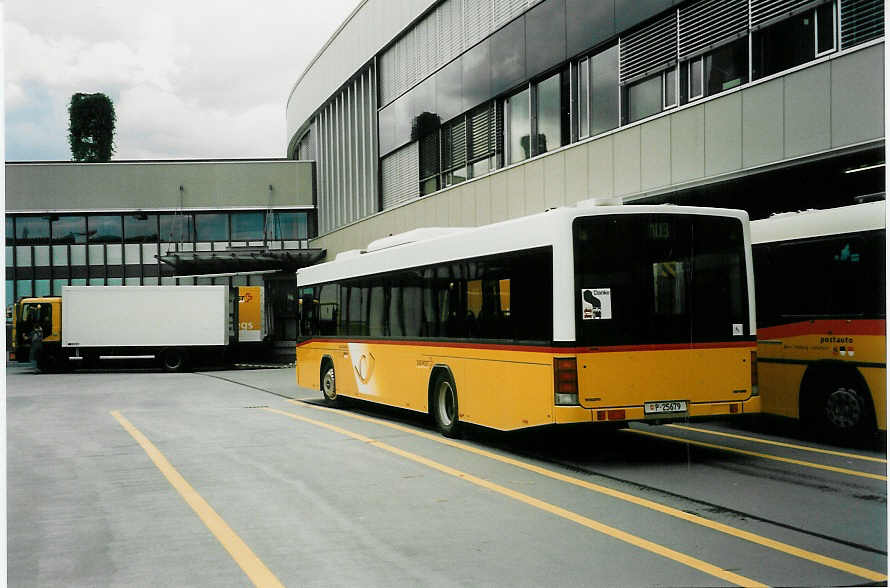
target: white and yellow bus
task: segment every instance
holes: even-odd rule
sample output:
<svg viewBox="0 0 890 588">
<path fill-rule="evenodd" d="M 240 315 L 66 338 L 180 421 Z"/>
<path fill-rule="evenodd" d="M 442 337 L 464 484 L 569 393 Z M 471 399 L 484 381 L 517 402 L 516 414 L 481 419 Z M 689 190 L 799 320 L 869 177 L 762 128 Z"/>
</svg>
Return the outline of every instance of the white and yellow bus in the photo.
<svg viewBox="0 0 890 588">
<path fill-rule="evenodd" d="M 765 413 L 800 419 L 806 426 L 836 440 L 848 441 L 879 429 L 886 431 L 885 203 L 881 201 L 831 209 L 779 214 L 751 223 L 757 291 L 758 351 L 761 396 Z"/>
<path fill-rule="evenodd" d="M 471 229 L 422 229 L 372 242 L 366 250 L 342 253 L 333 261 L 298 270 L 304 331 L 296 349 L 298 385 L 319 389 L 330 403 L 345 396 L 431 414 L 440 432 L 455 436 L 462 421 L 505 431 L 557 423 L 601 422 L 622 424 L 632 420 L 674 420 L 758 412 L 761 404 L 756 389 L 753 281 L 748 216 L 742 211 L 661 205 L 563 208 Z"/>
</svg>

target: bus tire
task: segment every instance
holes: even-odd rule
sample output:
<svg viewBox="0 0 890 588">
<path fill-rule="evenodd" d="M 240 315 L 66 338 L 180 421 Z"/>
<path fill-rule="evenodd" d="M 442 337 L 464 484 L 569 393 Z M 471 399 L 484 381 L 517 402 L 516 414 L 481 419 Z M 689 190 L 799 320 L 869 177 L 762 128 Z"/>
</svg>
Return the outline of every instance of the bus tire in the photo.
<svg viewBox="0 0 890 588">
<path fill-rule="evenodd" d="M 334 407 L 342 406 L 342 398 L 337 394 L 336 387 L 336 383 L 334 365 L 329 359 L 325 359 L 322 363 L 321 369 L 320 386 L 324 401 L 328 405 Z"/>
<path fill-rule="evenodd" d="M 438 373 L 433 383 L 431 394 L 430 410 L 437 428 L 445 437 L 458 438 L 460 433 L 460 426 L 458 406 L 458 393 L 452 377 L 448 370 L 442 369 Z"/>
<path fill-rule="evenodd" d="M 831 440 L 846 443 L 862 440 L 875 429 L 875 420 L 868 387 L 858 374 L 844 370 L 835 370 L 816 374 L 807 380 L 811 390 L 803 399 L 812 404 L 805 414 L 802 409 L 802 415 L 806 414 L 810 426 Z"/>
<path fill-rule="evenodd" d="M 179 372 L 184 370 L 186 365 L 186 356 L 183 350 L 175 348 L 171 348 L 165 350 L 161 355 L 161 363 L 162 369 L 166 372 Z"/>
</svg>

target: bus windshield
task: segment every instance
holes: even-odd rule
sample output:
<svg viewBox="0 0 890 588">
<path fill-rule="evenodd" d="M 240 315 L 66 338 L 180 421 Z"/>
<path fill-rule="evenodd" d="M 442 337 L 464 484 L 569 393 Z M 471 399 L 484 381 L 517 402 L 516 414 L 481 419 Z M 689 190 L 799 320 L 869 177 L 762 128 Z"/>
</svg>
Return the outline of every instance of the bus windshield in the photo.
<svg viewBox="0 0 890 588">
<path fill-rule="evenodd" d="M 629 345 L 728 341 L 748 338 L 749 326 L 743 226 L 738 219 L 700 215 L 641 214 L 582 217 L 575 220 L 573 230 L 577 342 L 582 345 Z"/>
</svg>

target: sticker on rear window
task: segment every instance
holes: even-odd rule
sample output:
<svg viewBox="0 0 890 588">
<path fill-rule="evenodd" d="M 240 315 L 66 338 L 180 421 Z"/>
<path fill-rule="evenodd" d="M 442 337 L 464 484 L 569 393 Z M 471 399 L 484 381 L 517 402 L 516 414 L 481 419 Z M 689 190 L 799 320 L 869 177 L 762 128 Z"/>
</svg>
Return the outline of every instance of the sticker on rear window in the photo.
<svg viewBox="0 0 890 588">
<path fill-rule="evenodd" d="M 740 336 L 744 335 L 743 326 L 742 324 L 733 324 L 732 327 L 732 332 L 733 336 Z"/>
<path fill-rule="evenodd" d="M 581 289 L 582 307 L 582 320 L 603 320 L 612 318 L 611 297 L 611 292 L 610 288 L 601 288 L 597 289 Z"/>
</svg>

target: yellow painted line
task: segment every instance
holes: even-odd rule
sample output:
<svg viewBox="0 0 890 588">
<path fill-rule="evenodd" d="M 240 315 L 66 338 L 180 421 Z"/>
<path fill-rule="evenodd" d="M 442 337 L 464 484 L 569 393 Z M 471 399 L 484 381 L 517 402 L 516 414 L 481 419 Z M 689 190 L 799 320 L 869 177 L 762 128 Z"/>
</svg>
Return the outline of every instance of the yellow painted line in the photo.
<svg viewBox="0 0 890 588">
<path fill-rule="evenodd" d="M 716 431 L 683 425 L 673 424 L 666 425 L 666 426 L 679 429 L 736 439 L 793 449 L 853 459 L 883 463 L 887 463 L 887 459 L 861 455 L 853 453 L 828 450 L 802 445 L 792 444 L 780 442 L 754 437 Z"/>
<path fill-rule="evenodd" d="M 854 476 L 879 480 L 887 482 L 887 477 L 882 475 L 815 463 L 758 452 L 746 450 L 677 437 L 634 429 L 621 429 L 622 432 L 648 436 L 714 449 L 722 451 L 747 455 L 787 463 Z"/>
<path fill-rule="evenodd" d="M 317 426 L 357 440 L 444 473 L 461 479 L 591 529 L 726 581 L 741 586 L 764 587 L 765 585 L 701 560 L 599 522 L 579 514 L 450 467 L 416 454 L 408 452 L 380 441 L 334 425 L 285 411 L 265 407 L 264 410 Z"/>
<path fill-rule="evenodd" d="M 121 425 L 139 444 L 161 472 L 198 516 L 255 585 L 259 587 L 284 587 L 277 578 L 214 510 L 178 472 L 152 443 L 118 411 L 111 411 L 111 414 Z"/>
<path fill-rule="evenodd" d="M 394 423 L 366 416 L 301 402 L 288 400 L 295 405 L 334 413 L 383 426 L 433 441 L 510 465 L 640 506 L 787 554 L 877 582 L 884 582 L 888 579 L 885 574 L 771 539 L 646 499 L 564 474 L 532 464 L 498 454 L 437 435 L 420 431 Z"/>
</svg>

